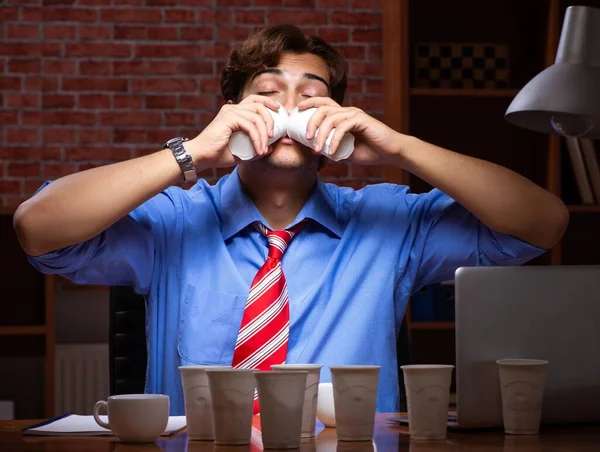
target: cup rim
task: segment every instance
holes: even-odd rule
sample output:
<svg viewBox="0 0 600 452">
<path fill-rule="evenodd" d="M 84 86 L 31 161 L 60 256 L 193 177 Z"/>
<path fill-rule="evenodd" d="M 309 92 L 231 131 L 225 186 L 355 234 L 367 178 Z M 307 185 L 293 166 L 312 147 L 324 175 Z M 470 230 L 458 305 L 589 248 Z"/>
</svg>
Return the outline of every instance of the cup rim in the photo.
<svg viewBox="0 0 600 452">
<path fill-rule="evenodd" d="M 428 370 L 449 369 L 454 369 L 455 367 L 454 365 L 442 364 L 413 364 L 411 365 L 405 365 L 401 366 L 402 371 L 403 370 Z"/>
<path fill-rule="evenodd" d="M 143 394 L 124 394 L 112 395 L 107 398 L 107 400 L 145 400 L 167 399 L 170 397 L 165 394 Z"/>
<path fill-rule="evenodd" d="M 268 378 L 276 376 L 275 375 L 279 376 L 284 375 L 294 376 L 295 375 L 308 375 L 310 371 L 302 370 L 284 371 L 270 370 L 258 371 L 258 370 L 254 372 L 255 377 L 256 376 L 265 376 L 265 378 Z"/>
<path fill-rule="evenodd" d="M 299 369 L 297 370 L 308 369 L 313 370 L 320 369 L 324 366 L 320 364 L 313 364 L 291 363 L 289 364 L 275 364 L 271 365 L 271 369 L 277 369 L 275 368 L 284 369 Z"/>
<path fill-rule="evenodd" d="M 381 369 L 381 365 L 336 365 L 332 366 L 328 366 L 331 371 L 336 370 L 372 370 Z"/>
<path fill-rule="evenodd" d="M 523 367 L 526 366 L 544 366 L 549 364 L 549 361 L 540 359 L 516 358 L 508 358 L 504 359 L 500 359 L 495 362 L 501 366 Z"/>
</svg>

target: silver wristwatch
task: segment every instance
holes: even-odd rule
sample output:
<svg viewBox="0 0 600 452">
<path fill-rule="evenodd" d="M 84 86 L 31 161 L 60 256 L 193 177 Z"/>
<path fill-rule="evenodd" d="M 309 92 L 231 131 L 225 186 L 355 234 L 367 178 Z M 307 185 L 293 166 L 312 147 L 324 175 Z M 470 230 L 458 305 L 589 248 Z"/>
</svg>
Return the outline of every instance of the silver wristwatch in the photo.
<svg viewBox="0 0 600 452">
<path fill-rule="evenodd" d="M 180 167 L 183 174 L 184 181 L 193 181 L 197 179 L 197 173 L 192 158 L 186 151 L 182 143 L 189 140 L 187 138 L 175 137 L 166 142 L 163 149 L 169 148 L 172 152 Z"/>
</svg>

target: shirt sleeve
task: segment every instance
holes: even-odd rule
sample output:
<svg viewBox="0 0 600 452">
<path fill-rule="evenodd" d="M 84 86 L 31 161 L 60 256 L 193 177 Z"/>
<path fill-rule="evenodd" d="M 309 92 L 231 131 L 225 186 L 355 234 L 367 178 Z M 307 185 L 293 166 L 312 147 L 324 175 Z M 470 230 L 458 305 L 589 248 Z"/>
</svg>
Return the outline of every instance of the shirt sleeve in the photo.
<svg viewBox="0 0 600 452">
<path fill-rule="evenodd" d="M 98 235 L 84 242 L 38 256 L 28 256 L 29 262 L 42 273 L 61 275 L 78 284 L 132 285 L 137 293 L 147 294 L 150 288 L 156 260 L 156 239 L 172 226 L 176 219 L 176 207 L 173 193 L 166 191 L 157 195 L 134 210 Z M 38 191 L 46 187 L 51 182 L 45 182 Z"/>
<path fill-rule="evenodd" d="M 483 224 L 478 218 L 457 202 L 439 190 L 435 189 L 427 193 L 418 195 L 412 194 L 406 195 L 414 198 L 411 206 L 412 216 L 411 223 L 418 225 L 410 256 L 414 272 L 413 276 L 412 293 L 426 285 L 453 279 L 456 269 L 465 266 L 520 265 L 548 251 L 528 243 L 513 236 L 495 231 Z"/>
</svg>

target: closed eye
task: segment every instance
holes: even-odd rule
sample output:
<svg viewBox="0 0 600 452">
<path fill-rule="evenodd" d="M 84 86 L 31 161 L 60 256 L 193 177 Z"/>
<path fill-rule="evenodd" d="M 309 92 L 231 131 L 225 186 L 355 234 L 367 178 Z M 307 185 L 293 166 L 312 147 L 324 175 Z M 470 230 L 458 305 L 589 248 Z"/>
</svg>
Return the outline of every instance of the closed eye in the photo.
<svg viewBox="0 0 600 452">
<path fill-rule="evenodd" d="M 266 96 L 273 94 L 275 94 L 278 92 L 276 91 L 265 91 L 261 92 L 258 92 L 259 95 Z"/>
</svg>

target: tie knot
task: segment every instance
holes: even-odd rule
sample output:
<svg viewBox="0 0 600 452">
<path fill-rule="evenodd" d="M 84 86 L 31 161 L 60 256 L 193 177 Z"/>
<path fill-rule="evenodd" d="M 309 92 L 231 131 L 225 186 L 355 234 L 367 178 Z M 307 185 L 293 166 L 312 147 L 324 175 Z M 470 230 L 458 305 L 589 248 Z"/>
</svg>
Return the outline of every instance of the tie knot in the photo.
<svg viewBox="0 0 600 452">
<path fill-rule="evenodd" d="M 269 246 L 269 250 L 268 257 L 276 259 L 281 259 L 291 241 L 297 232 L 304 226 L 305 222 L 302 222 L 287 230 L 272 231 L 266 227 L 261 223 L 257 225 L 259 230 L 267 239 Z"/>
</svg>

